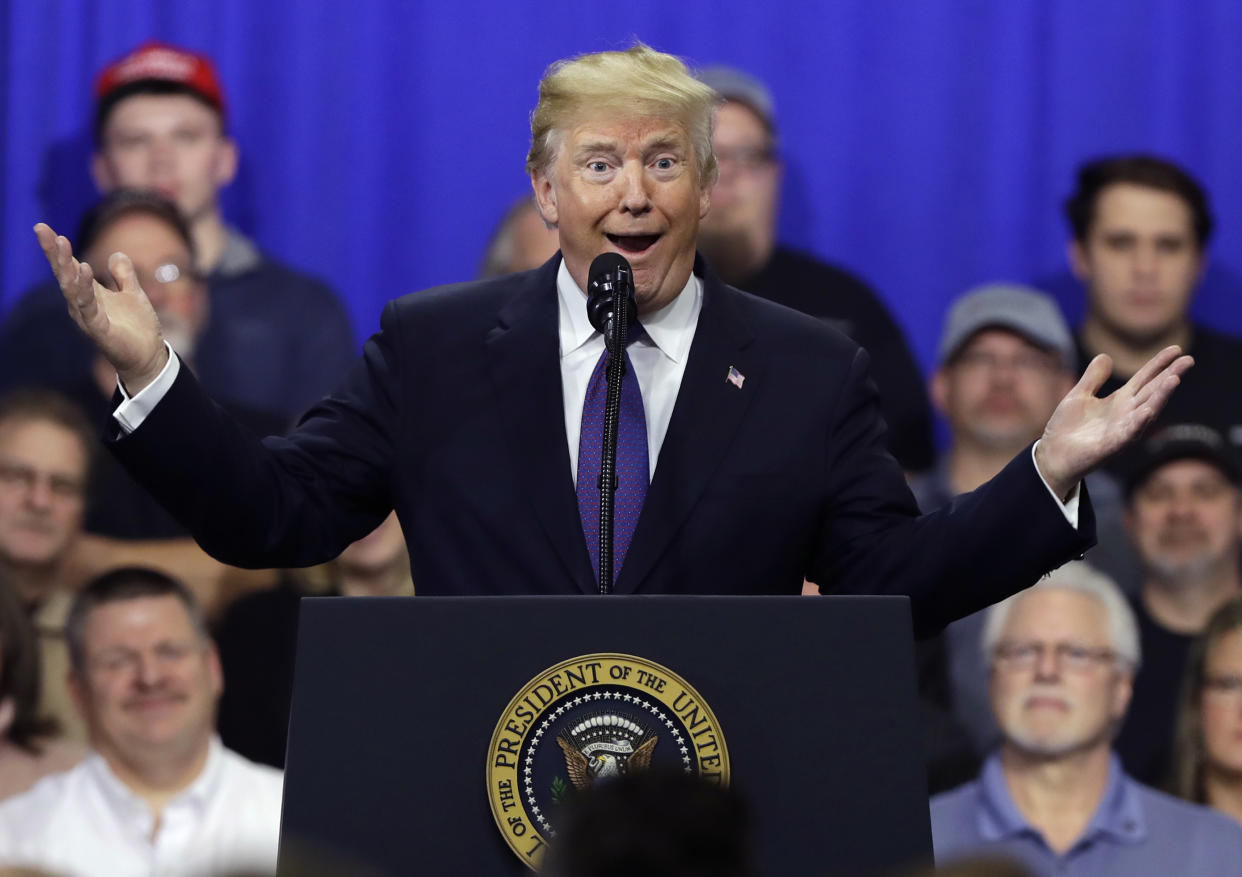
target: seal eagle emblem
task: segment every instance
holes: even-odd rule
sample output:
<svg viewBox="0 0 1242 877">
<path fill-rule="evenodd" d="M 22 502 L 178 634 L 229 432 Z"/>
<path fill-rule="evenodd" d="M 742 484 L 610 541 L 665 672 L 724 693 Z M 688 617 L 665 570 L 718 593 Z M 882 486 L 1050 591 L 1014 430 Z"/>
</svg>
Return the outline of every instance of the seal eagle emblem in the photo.
<svg viewBox="0 0 1242 877">
<path fill-rule="evenodd" d="M 486 776 L 489 800 L 495 821 L 511 850 L 530 868 L 538 869 L 549 841 L 555 836 L 560 808 L 576 794 L 613 778 L 644 771 L 657 764 L 700 776 L 706 781 L 728 785 L 730 772 L 728 751 L 718 721 L 699 692 L 673 670 L 639 656 L 601 652 L 572 658 L 536 674 L 513 698 L 502 713 L 489 746 Z"/>
<path fill-rule="evenodd" d="M 579 789 L 586 789 L 594 782 L 646 769 L 649 765 L 658 736 L 625 717 L 609 713 L 591 717 L 556 737 L 565 757 L 566 768 L 573 785 Z"/>
</svg>

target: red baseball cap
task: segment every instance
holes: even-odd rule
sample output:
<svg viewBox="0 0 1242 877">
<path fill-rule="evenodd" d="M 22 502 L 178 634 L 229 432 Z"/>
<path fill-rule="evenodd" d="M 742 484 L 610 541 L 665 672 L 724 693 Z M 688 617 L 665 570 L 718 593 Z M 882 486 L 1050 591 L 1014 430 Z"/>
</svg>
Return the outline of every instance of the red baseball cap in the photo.
<svg viewBox="0 0 1242 877">
<path fill-rule="evenodd" d="M 214 65 L 206 56 L 175 46 L 157 41 L 149 41 L 104 69 L 96 79 L 95 92 L 98 101 L 104 101 L 119 88 L 137 81 L 158 81 L 179 84 L 200 97 L 216 109 L 223 116 L 225 111 L 223 91 Z"/>
</svg>

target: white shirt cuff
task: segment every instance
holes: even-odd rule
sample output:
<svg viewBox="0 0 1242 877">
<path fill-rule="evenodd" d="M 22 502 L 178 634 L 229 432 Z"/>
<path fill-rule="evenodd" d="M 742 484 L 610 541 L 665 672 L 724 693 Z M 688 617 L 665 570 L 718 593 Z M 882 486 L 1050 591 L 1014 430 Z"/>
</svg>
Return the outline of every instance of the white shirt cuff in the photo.
<svg viewBox="0 0 1242 877">
<path fill-rule="evenodd" d="M 168 392 L 179 373 L 180 361 L 170 345 L 165 341 L 169 356 L 167 363 L 156 379 L 131 398 L 118 378 L 117 385 L 123 399 L 112 415 L 125 435 L 133 433 Z"/>
<path fill-rule="evenodd" d="M 1079 508 L 1081 481 L 1073 487 L 1068 498 L 1064 501 L 1056 494 L 1040 472 L 1036 463 L 1036 471 L 1044 485 L 1058 505 L 1069 524 L 1077 531 L 1079 524 Z M 1032 447 L 1032 461 L 1035 465 L 1034 451 L 1038 446 L 1038 439 Z"/>
</svg>

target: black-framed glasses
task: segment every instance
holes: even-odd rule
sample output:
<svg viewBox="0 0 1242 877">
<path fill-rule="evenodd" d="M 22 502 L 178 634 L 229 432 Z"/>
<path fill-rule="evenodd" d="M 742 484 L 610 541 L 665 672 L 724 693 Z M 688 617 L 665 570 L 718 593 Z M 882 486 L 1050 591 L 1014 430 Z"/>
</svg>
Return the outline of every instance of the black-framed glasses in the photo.
<svg viewBox="0 0 1242 877">
<path fill-rule="evenodd" d="M 1018 671 L 1031 669 L 1041 662 L 1046 652 L 1051 648 L 1060 667 L 1069 672 L 1088 672 L 1101 665 L 1114 662 L 1118 657 L 1115 651 L 1109 648 L 1087 646 L 1079 643 L 1063 641 L 1052 644 L 1039 641 L 1003 641 L 994 648 L 994 658 L 1004 669 Z"/>
</svg>

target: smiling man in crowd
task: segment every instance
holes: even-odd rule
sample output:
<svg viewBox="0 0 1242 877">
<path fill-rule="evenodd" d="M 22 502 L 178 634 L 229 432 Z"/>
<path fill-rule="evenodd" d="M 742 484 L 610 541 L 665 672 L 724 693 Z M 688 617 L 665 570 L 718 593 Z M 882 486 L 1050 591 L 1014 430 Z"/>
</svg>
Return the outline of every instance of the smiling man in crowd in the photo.
<svg viewBox="0 0 1242 877">
<path fill-rule="evenodd" d="M 252 763 L 222 747 L 212 731 L 222 686 L 219 659 L 192 594 L 176 581 L 149 569 L 126 568 L 100 577 L 76 595 L 66 628 L 72 667 L 71 688 L 89 728 L 92 755 L 72 770 L 49 776 L 28 791 L 0 805 L 0 864 L 31 866 L 67 874 L 218 874 L 236 870 L 275 871 L 283 776 L 279 770 Z"/>
</svg>

